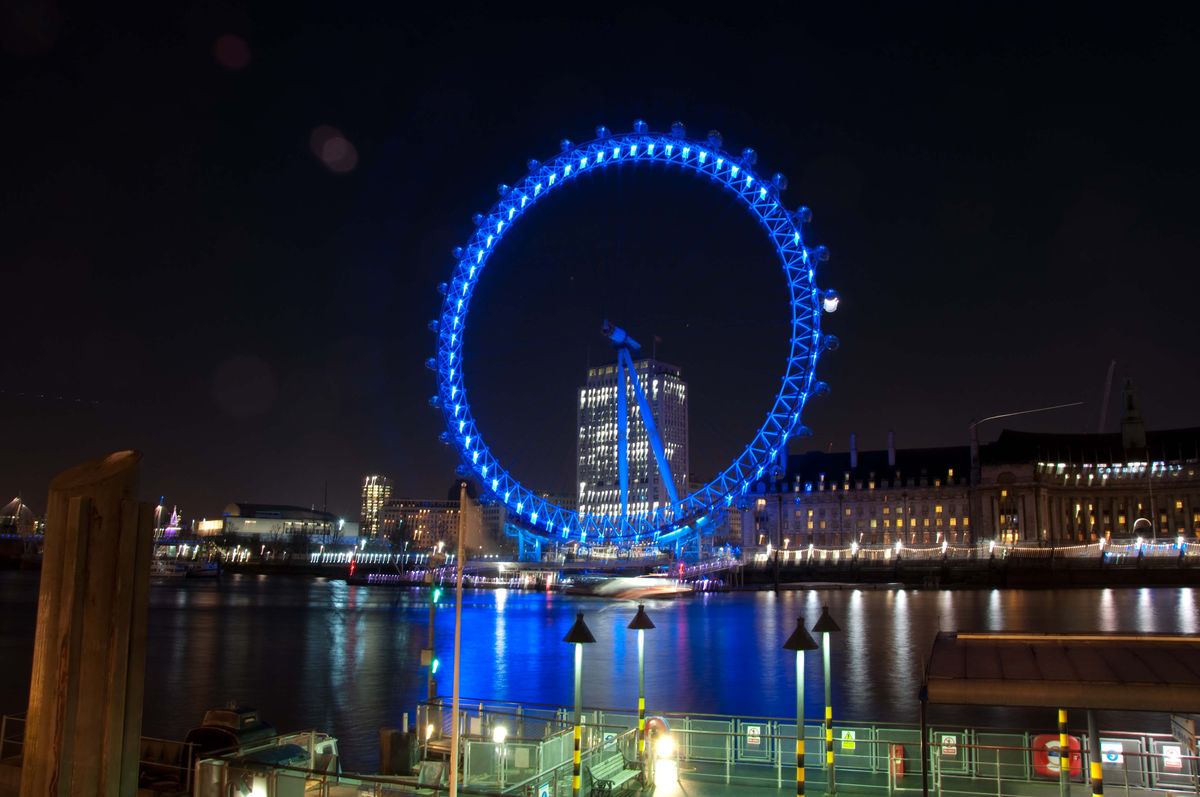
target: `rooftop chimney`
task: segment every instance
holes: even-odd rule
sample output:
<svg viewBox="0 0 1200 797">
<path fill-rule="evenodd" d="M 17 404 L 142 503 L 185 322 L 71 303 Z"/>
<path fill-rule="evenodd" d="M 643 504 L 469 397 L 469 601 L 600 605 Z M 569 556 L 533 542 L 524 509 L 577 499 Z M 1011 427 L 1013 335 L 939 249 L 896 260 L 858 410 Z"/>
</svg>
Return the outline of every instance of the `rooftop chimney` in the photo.
<svg viewBox="0 0 1200 797">
<path fill-rule="evenodd" d="M 1125 451 L 1127 461 L 1139 461 L 1144 458 L 1149 460 L 1144 422 L 1137 404 L 1131 379 L 1126 379 L 1123 392 L 1124 413 L 1120 424 L 1122 439 L 1122 444 Z"/>
<path fill-rule="evenodd" d="M 888 464 L 890 468 L 894 468 L 896 460 L 895 452 L 894 431 L 889 430 L 888 435 Z"/>
<path fill-rule="evenodd" d="M 857 469 L 858 463 L 858 454 L 856 444 L 856 433 L 850 433 L 850 466 L 851 470 Z"/>
</svg>

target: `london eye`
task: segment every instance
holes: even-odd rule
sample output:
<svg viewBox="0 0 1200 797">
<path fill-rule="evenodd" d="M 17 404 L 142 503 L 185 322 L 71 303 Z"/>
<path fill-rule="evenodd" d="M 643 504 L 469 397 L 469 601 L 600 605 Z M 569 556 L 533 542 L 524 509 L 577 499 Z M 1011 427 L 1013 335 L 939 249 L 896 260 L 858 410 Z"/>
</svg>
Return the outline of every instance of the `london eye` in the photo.
<svg viewBox="0 0 1200 797">
<path fill-rule="evenodd" d="M 444 298 L 440 317 L 429 323 L 437 338 L 436 355 L 425 362 L 436 374 L 438 391 L 429 401 L 444 415 L 443 442 L 453 446 L 460 457 L 459 475 L 475 477 L 487 493 L 506 506 L 512 520 L 531 533 L 559 543 L 679 545 L 696 538 L 715 515 L 732 507 L 757 482 L 773 472 L 792 438 L 812 434 L 801 422 L 809 399 L 828 393 L 828 385 L 815 377 L 820 355 L 837 347 L 838 339 L 821 331 L 821 313 L 836 311 L 839 299 L 835 290 L 818 288 L 818 269 L 828 257 L 824 247 L 808 247 L 802 229 L 812 216 L 806 207 L 788 209 L 780 198 L 788 183 L 781 173 L 765 179 L 755 170 L 758 155 L 748 147 L 736 156 L 723 151 L 721 135 L 712 130 L 704 141 L 689 138 L 682 123 L 674 123 L 668 133 L 653 132 L 639 119 L 628 134 L 597 127 L 595 139 L 579 145 L 563 139 L 558 154 L 544 162 L 529 160 L 527 175 L 514 185 L 500 185 L 498 201 L 485 213 L 474 215 L 475 230 L 463 246 L 455 248 L 452 278 L 438 286 Z M 730 193 L 755 218 L 776 251 L 788 286 L 791 318 L 788 353 L 779 388 L 758 431 L 740 453 L 710 481 L 684 495 L 678 489 L 632 360 L 640 344 L 621 327 L 605 322 L 603 331 L 617 351 L 618 402 L 619 509 L 610 513 L 581 512 L 557 504 L 533 491 L 502 465 L 473 417 L 464 370 L 464 345 L 472 296 L 505 236 L 534 205 L 558 194 L 583 174 L 608 168 L 615 164 L 658 164 L 707 177 L 709 182 Z M 630 414 L 626 406 L 627 394 L 639 409 L 632 422 L 641 422 L 670 500 L 647 511 L 629 511 L 628 449 Z"/>
</svg>

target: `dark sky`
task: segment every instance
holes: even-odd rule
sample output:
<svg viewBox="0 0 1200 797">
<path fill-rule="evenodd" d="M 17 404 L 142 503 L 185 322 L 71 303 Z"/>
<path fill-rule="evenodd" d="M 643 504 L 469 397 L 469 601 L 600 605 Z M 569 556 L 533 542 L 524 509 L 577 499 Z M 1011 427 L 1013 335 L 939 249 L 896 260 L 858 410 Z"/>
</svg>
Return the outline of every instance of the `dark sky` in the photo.
<svg viewBox="0 0 1200 797">
<path fill-rule="evenodd" d="M 1108 361 L 1137 383 L 1150 427 L 1197 425 L 1200 382 L 1196 318 L 1200 241 L 1195 80 L 1200 33 L 1195 12 L 1135 5 L 1015 3 L 726 5 L 710 14 L 703 5 L 557 4 L 550 13 L 522 13 L 515 4 L 194 4 L 54 4 L 49 0 L 13 0 L 0 13 L 4 116 L 0 269 L 4 276 L 4 367 L 0 380 L 0 495 L 22 491 L 39 512 L 52 474 L 78 461 L 124 446 L 144 450 L 144 498 L 165 495 L 189 516 L 213 515 L 232 500 L 319 504 L 327 481 L 330 509 L 354 517 L 362 473 L 391 474 L 400 494 L 441 495 L 453 477 L 452 453 L 435 441 L 441 419 L 427 407 L 438 282 L 450 277 L 452 251 L 529 158 L 553 155 L 562 137 L 584 142 L 598 123 L 626 131 L 639 116 L 660 130 L 681 119 L 695 137 L 719 128 L 730 151 L 755 146 L 761 172 L 788 174 L 787 202 L 814 208 L 808 238 L 833 252 L 821 281 L 843 293 L 843 308 L 826 322 L 844 345 L 820 367 L 833 392 L 805 414 L 817 445 L 881 447 L 890 427 L 902 446 L 961 444 L 971 417 L 1079 399 L 1086 407 L 1027 419 L 1024 428 L 1095 431 Z M 772 252 L 755 224 L 720 191 L 690 177 L 637 169 L 602 173 L 533 212 L 496 254 L 472 306 L 467 373 L 478 418 L 501 459 L 532 486 L 565 489 L 573 480 L 574 391 L 588 365 L 607 356 L 597 325 L 610 315 L 683 368 L 691 387 L 693 475 L 708 476 L 741 449 L 763 416 L 783 370 L 787 317 L 783 282 Z"/>
</svg>

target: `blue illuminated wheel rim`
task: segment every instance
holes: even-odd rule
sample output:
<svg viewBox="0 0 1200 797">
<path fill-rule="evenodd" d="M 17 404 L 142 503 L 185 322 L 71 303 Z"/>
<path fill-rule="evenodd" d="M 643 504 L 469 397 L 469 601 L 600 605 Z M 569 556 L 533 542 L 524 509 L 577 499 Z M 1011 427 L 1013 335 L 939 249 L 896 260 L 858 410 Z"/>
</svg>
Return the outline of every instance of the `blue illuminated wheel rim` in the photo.
<svg viewBox="0 0 1200 797">
<path fill-rule="evenodd" d="M 601 126 L 595 139 L 579 146 L 563 140 L 560 154 L 547 162 L 529 161 L 529 174 L 514 186 L 499 186 L 500 199 L 487 213 L 474 216 L 476 229 L 464 247 L 456 248 L 452 281 L 438 286 L 445 297 L 440 318 L 429 325 L 437 334 L 437 354 L 425 364 L 437 374 L 438 392 L 430 403 L 441 409 L 447 425 L 440 439 L 456 447 L 461 458 L 460 475 L 472 475 L 525 527 L 548 538 L 585 543 L 663 543 L 696 534 L 713 514 L 728 507 L 754 483 L 770 473 L 791 436 L 810 434 L 800 421 L 809 398 L 827 392 L 828 387 L 814 378 L 821 351 L 837 347 L 837 339 L 820 331 L 821 308 L 835 309 L 837 293 L 817 289 L 816 265 L 825 258 L 824 247 L 806 248 L 800 226 L 809 219 L 807 207 L 790 212 L 778 198 L 787 181 L 781 174 L 765 181 L 753 170 L 756 154 L 749 148 L 736 158 L 721 150 L 720 134 L 710 133 L 707 143 L 688 139 L 682 125 L 675 123 L 670 133 L 651 133 L 640 120 L 630 134 L 613 134 Z M 718 476 L 674 505 L 631 516 L 585 515 L 547 501 L 520 483 L 501 465 L 486 444 L 472 414 L 463 375 L 463 345 L 468 311 L 475 287 L 502 238 L 529 208 L 572 182 L 578 175 L 606 168 L 613 163 L 659 163 L 701 174 L 736 196 L 765 229 L 780 258 L 789 287 L 792 318 L 789 356 L 780 388 L 761 428 L 743 452 Z"/>
</svg>

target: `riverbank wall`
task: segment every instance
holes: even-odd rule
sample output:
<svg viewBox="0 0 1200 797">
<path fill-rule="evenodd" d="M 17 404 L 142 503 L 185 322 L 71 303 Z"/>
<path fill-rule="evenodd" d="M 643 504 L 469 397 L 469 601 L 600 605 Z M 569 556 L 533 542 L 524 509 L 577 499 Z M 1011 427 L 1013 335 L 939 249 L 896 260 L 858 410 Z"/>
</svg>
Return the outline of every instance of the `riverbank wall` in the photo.
<svg viewBox="0 0 1200 797">
<path fill-rule="evenodd" d="M 982 559 L 974 561 L 897 561 L 884 565 L 847 562 L 827 564 L 784 564 L 745 568 L 738 574 L 737 583 L 744 588 L 751 589 L 803 587 L 810 583 L 887 584 L 933 588 L 1041 588 L 1175 586 L 1200 586 L 1200 564 L 1194 558 L 1173 560 L 1152 559 L 1114 564 L 1098 557 L 1094 559 L 1069 558 L 1036 560 L 1013 558 Z"/>
<path fill-rule="evenodd" d="M 1152 558 L 1116 563 L 1099 558 L 1028 559 L 996 557 L 970 561 L 900 560 L 887 563 L 858 563 L 848 559 L 837 563 L 767 563 L 736 566 L 695 580 L 705 591 L 787 589 L 833 584 L 935 588 L 1071 588 L 1165 586 L 1200 586 L 1200 562 L 1194 557 L 1174 559 Z M 225 565 L 225 572 L 288 577 L 324 577 L 362 585 L 415 587 L 425 583 L 426 573 L 383 568 L 358 567 L 352 576 L 345 565 L 334 566 L 305 562 L 277 563 L 245 563 Z M 546 590 L 545 578 L 523 579 L 513 572 L 503 577 L 485 572 L 469 574 L 464 581 L 469 588 L 505 587 Z M 436 579 L 444 584 L 454 577 L 449 568 Z"/>
</svg>

